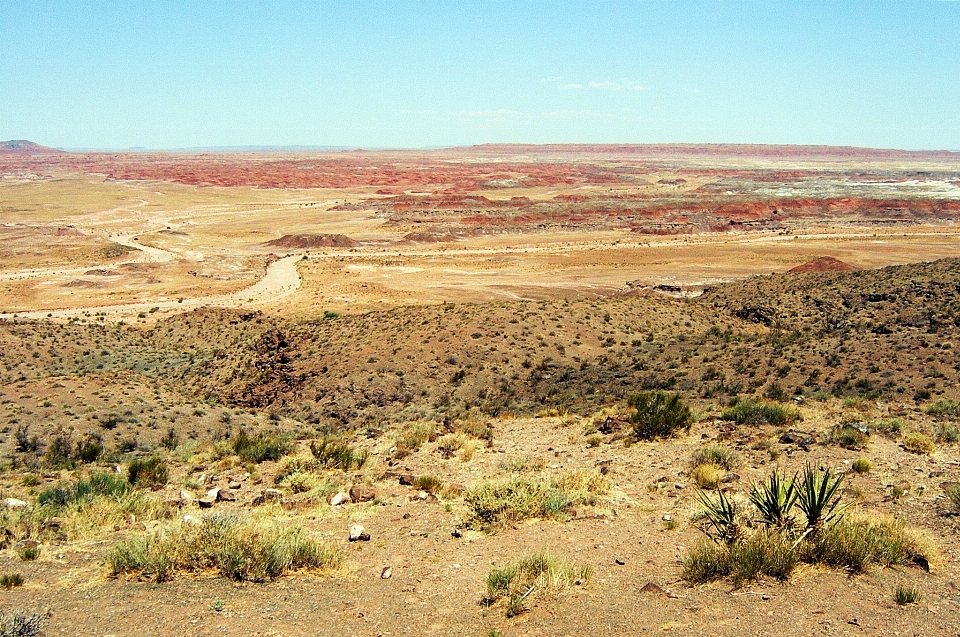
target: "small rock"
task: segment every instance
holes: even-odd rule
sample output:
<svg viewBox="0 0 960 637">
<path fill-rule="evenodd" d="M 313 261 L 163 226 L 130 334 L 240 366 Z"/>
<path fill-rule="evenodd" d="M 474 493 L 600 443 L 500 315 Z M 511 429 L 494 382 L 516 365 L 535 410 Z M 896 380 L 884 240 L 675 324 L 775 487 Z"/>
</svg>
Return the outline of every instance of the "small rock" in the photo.
<svg viewBox="0 0 960 637">
<path fill-rule="evenodd" d="M 10 497 L 5 500 L 5 504 L 6 508 L 13 509 L 24 509 L 28 507 L 28 503 L 22 500 L 15 498 Z"/>
<path fill-rule="evenodd" d="M 771 599 L 771 597 L 767 594 L 763 594 L 761 597 L 761 599 L 766 601 Z"/>
<path fill-rule="evenodd" d="M 392 566 L 385 566 L 382 570 L 380 575 L 381 579 L 390 579 L 392 576 Z"/>
<path fill-rule="evenodd" d="M 649 582 L 640 589 L 640 592 L 645 593 L 649 593 L 661 595 L 666 595 L 666 592 L 658 585 L 652 582 Z"/>
<path fill-rule="evenodd" d="M 219 501 L 234 502 L 236 499 L 235 495 L 230 491 L 226 489 L 220 489 L 218 492 L 217 497 Z"/>
<path fill-rule="evenodd" d="M 277 489 L 269 488 L 263 491 L 262 495 L 265 501 L 280 501 L 283 497 L 283 492 Z"/>
<path fill-rule="evenodd" d="M 451 533 L 452 537 L 457 538 L 461 538 L 462 536 L 462 532 L 458 529 L 454 529 Z"/>
<path fill-rule="evenodd" d="M 362 541 L 370 541 L 370 534 L 366 533 L 363 526 L 359 525 L 351 525 L 349 529 L 349 542 Z"/>
<path fill-rule="evenodd" d="M 211 508 L 215 504 L 216 500 L 215 498 L 204 497 L 206 498 L 201 498 L 196 500 L 197 505 L 201 508 Z"/>
<path fill-rule="evenodd" d="M 204 473 L 198 477 L 197 482 L 200 484 L 204 484 L 206 481 L 207 475 Z"/>
<path fill-rule="evenodd" d="M 344 503 L 347 499 L 347 495 L 342 492 L 331 493 L 328 502 L 331 506 L 338 506 Z"/>
<path fill-rule="evenodd" d="M 14 549 L 18 551 L 26 549 L 34 549 L 39 548 L 40 544 L 37 540 L 29 539 L 24 539 L 19 541 L 14 545 Z"/>
<path fill-rule="evenodd" d="M 239 489 L 243 486 L 240 482 L 236 481 L 232 481 L 228 483 L 228 487 L 234 490 Z"/>
<path fill-rule="evenodd" d="M 376 497 L 376 491 L 368 485 L 357 484 L 352 486 L 349 491 L 350 499 L 354 502 L 366 502 L 374 500 Z"/>
<path fill-rule="evenodd" d="M 615 562 L 616 564 L 621 566 L 625 565 L 625 561 L 623 559 L 617 558 L 616 557 Z"/>
<path fill-rule="evenodd" d="M 665 522 L 669 522 L 672 521 L 672 516 L 668 514 L 664 514 L 661 519 Z"/>
<path fill-rule="evenodd" d="M 739 474 L 731 472 L 725 475 L 721 480 L 722 483 L 729 483 L 734 482 L 740 480 L 741 476 Z"/>
<path fill-rule="evenodd" d="M 181 490 L 179 496 L 181 501 L 187 504 L 191 504 L 194 500 L 194 496 L 189 492 L 185 490 Z"/>
<path fill-rule="evenodd" d="M 206 495 L 204 499 L 216 501 L 220 499 L 220 493 L 221 489 L 216 487 L 209 490 Z"/>
<path fill-rule="evenodd" d="M 416 477 L 412 474 L 401 474 L 399 477 L 399 484 L 406 486 L 413 486 Z"/>
<path fill-rule="evenodd" d="M 680 490 L 684 489 L 686 486 L 686 485 L 681 483 L 677 483 L 674 485 L 675 489 Z"/>
</svg>

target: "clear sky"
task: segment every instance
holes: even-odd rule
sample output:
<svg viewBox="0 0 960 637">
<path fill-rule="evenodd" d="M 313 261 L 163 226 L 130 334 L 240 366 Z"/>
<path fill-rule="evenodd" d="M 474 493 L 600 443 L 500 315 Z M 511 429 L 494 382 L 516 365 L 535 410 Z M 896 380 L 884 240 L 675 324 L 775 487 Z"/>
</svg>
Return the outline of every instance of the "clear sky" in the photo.
<svg viewBox="0 0 960 637">
<path fill-rule="evenodd" d="M 550 143 L 713 142 L 826 144 L 917 149 L 960 149 L 960 1 L 613 1 L 555 2 L 446 0 L 183 1 L 169 0 L 144 2 L 0 0 L 0 139 L 27 139 L 50 146 L 72 148 L 169 148 L 242 145 L 322 145 L 376 147 L 423 147 L 499 142 Z"/>
</svg>

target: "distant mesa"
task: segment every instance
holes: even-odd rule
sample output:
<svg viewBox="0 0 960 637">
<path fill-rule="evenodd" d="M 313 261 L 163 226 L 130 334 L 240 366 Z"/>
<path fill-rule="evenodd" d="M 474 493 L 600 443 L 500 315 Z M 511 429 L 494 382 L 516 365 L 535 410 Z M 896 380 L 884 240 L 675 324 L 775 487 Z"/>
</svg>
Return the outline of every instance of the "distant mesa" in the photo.
<svg viewBox="0 0 960 637">
<path fill-rule="evenodd" d="M 61 153 L 62 151 L 37 144 L 33 142 L 25 140 L 11 140 L 9 141 L 0 141 L 0 154 L 34 154 Z"/>
<path fill-rule="evenodd" d="M 858 269 L 853 266 L 835 258 L 827 256 L 823 256 L 812 260 L 808 262 L 790 269 L 787 271 L 793 273 L 814 272 L 852 271 Z"/>
<path fill-rule="evenodd" d="M 292 235 L 285 235 L 281 238 L 270 241 L 264 245 L 287 248 L 319 248 L 323 247 L 344 248 L 351 248 L 357 246 L 358 242 L 342 234 L 296 234 Z"/>
</svg>

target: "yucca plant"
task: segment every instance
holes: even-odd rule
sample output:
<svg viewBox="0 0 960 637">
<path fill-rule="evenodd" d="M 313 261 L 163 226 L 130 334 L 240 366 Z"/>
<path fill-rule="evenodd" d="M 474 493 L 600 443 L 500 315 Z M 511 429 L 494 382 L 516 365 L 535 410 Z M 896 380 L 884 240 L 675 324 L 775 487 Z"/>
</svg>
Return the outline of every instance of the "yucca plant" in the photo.
<svg viewBox="0 0 960 637">
<path fill-rule="evenodd" d="M 767 480 L 755 484 L 749 498 L 757 508 L 761 515 L 763 523 L 768 526 L 786 530 L 794 529 L 795 522 L 790 512 L 798 497 L 797 482 L 797 474 L 794 475 L 793 479 L 788 481 L 779 471 L 775 470 Z"/>
<path fill-rule="evenodd" d="M 827 469 L 818 472 L 808 465 L 804 469 L 797 491 L 796 505 L 803 511 L 807 521 L 807 529 L 803 535 L 818 536 L 823 530 L 826 525 L 837 522 L 843 517 L 843 512 L 849 505 L 840 506 L 841 497 L 838 492 L 843 480 L 843 475 L 834 476 L 831 470 Z"/>
<path fill-rule="evenodd" d="M 734 543 L 741 537 L 741 530 L 737 518 L 738 508 L 736 504 L 726 497 L 722 490 L 717 493 L 719 498 L 716 502 L 708 496 L 703 490 L 698 489 L 697 494 L 698 500 L 703 508 L 704 516 L 712 528 L 713 532 L 708 529 L 702 529 L 715 543 L 722 541 L 729 545 Z"/>
</svg>

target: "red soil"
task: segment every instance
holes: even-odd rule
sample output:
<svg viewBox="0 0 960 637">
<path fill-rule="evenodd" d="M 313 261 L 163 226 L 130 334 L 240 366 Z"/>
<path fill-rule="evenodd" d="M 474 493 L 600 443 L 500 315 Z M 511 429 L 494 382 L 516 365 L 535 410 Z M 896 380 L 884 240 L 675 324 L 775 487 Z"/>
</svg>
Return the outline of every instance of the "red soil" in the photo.
<svg viewBox="0 0 960 637">
<path fill-rule="evenodd" d="M 289 248 L 319 248 L 324 247 L 347 248 L 355 247 L 359 244 L 352 239 L 344 235 L 338 234 L 323 234 L 319 235 L 309 234 L 298 234 L 294 235 L 285 235 L 281 238 L 270 241 L 265 244 L 269 246 Z"/>
</svg>

